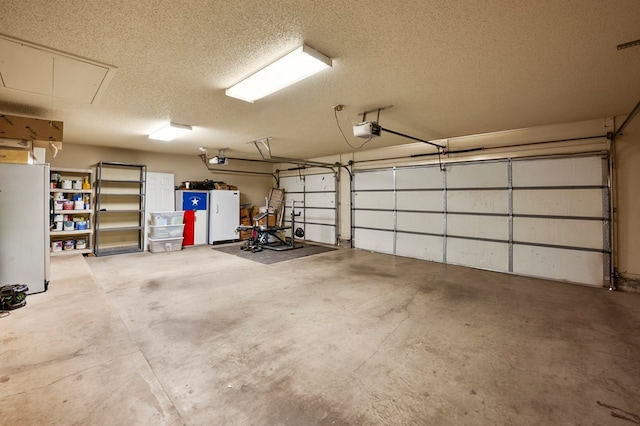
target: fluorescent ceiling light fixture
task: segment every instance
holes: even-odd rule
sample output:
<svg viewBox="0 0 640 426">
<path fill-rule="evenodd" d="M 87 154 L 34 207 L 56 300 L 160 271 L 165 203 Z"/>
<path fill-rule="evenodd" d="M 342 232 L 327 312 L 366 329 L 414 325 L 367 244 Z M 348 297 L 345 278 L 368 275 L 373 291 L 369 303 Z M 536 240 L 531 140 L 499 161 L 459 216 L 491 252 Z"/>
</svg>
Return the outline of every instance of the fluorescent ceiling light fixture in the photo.
<svg viewBox="0 0 640 426">
<path fill-rule="evenodd" d="M 332 59 L 304 44 L 286 55 L 226 90 L 225 95 L 249 102 L 253 102 L 310 76 L 322 70 L 332 66 Z"/>
<path fill-rule="evenodd" d="M 169 141 L 179 137 L 191 131 L 192 127 L 188 125 L 178 124 L 174 123 L 170 123 L 165 126 L 157 130 L 148 136 L 151 139 Z"/>
</svg>

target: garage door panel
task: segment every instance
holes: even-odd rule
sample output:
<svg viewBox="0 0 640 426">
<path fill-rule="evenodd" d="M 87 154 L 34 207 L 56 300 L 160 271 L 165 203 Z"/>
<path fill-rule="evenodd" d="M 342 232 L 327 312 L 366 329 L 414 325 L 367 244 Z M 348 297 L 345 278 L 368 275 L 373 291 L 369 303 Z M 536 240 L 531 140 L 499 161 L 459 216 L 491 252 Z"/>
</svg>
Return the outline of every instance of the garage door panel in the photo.
<svg viewBox="0 0 640 426">
<path fill-rule="evenodd" d="M 459 215 L 448 215 L 447 220 L 447 235 L 462 236 L 476 238 L 483 238 L 507 241 L 509 236 L 509 222 L 508 217 L 503 217 L 468 215 Z"/>
<path fill-rule="evenodd" d="M 280 177 L 280 187 L 286 190 L 284 192 L 304 192 L 304 180 L 297 177 Z"/>
<path fill-rule="evenodd" d="M 312 224 L 306 224 L 304 230 L 305 234 L 304 239 L 311 241 L 324 243 L 329 244 L 335 244 L 335 230 L 333 226 L 327 226 Z"/>
<path fill-rule="evenodd" d="M 429 189 L 433 188 L 438 189 L 443 187 L 443 177 L 439 167 L 424 167 L 420 168 L 400 169 L 396 170 L 396 185 L 397 189 Z"/>
<path fill-rule="evenodd" d="M 494 190 L 486 190 L 470 191 L 461 190 L 457 191 L 447 191 L 447 210 L 453 212 L 499 213 L 504 214 L 508 213 L 508 194 L 506 190 L 502 191 Z"/>
<path fill-rule="evenodd" d="M 514 255 L 513 272 L 519 274 L 580 283 L 596 286 L 603 286 L 603 253 L 521 245 L 515 245 L 513 249 Z"/>
<path fill-rule="evenodd" d="M 295 208 L 298 210 L 303 207 L 302 203 L 304 202 L 304 194 L 302 193 L 294 193 L 286 192 L 285 195 L 285 207 L 290 208 L 291 206 L 291 202 L 292 200 L 296 202 Z"/>
<path fill-rule="evenodd" d="M 320 174 L 316 175 L 309 175 L 305 176 L 305 190 L 308 192 L 323 191 L 327 191 L 334 192 L 336 189 L 336 182 L 335 178 L 333 174 Z"/>
<path fill-rule="evenodd" d="M 508 271 L 509 265 L 509 249 L 507 243 L 501 243 L 482 241 L 453 238 L 447 238 L 447 262 L 460 265 L 500 271 Z"/>
<path fill-rule="evenodd" d="M 400 233 L 397 233 L 396 248 L 396 254 L 401 256 L 431 261 L 443 262 L 443 237 L 424 235 Z"/>
<path fill-rule="evenodd" d="M 400 210 L 436 211 L 443 211 L 443 193 L 440 191 L 398 191 L 396 195 L 397 199 L 397 209 Z"/>
<path fill-rule="evenodd" d="M 364 229 L 354 229 L 354 246 L 360 249 L 369 250 L 380 253 L 393 254 L 394 233 L 390 231 L 384 231 Z"/>
<path fill-rule="evenodd" d="M 389 169 L 389 170 L 366 172 L 359 172 L 354 177 L 354 188 L 356 191 L 363 190 L 390 190 L 394 188 L 394 179 L 393 170 Z"/>
<path fill-rule="evenodd" d="M 335 217 L 336 213 L 335 210 L 325 209 L 305 209 L 305 222 L 313 222 L 327 224 L 335 224 Z"/>
<path fill-rule="evenodd" d="M 425 213 L 403 212 L 397 212 L 397 229 L 400 231 L 437 234 L 442 235 L 443 233 L 443 223 L 444 215 L 436 213 Z"/>
<path fill-rule="evenodd" d="M 354 208 L 358 209 L 362 208 L 366 208 L 387 209 L 392 210 L 394 205 L 394 196 L 393 192 L 356 192 L 354 195 Z"/>
<path fill-rule="evenodd" d="M 306 193 L 305 200 L 305 207 L 326 207 L 335 208 L 335 199 L 336 195 L 333 191 L 329 193 Z"/>
<path fill-rule="evenodd" d="M 506 188 L 508 183 L 508 174 L 507 163 L 503 162 L 497 162 L 493 163 L 463 164 L 447 166 L 447 188 Z"/>
<path fill-rule="evenodd" d="M 295 217 L 296 227 L 304 228 L 305 233 L 305 240 L 310 241 L 324 242 L 331 244 L 336 244 L 336 180 L 333 173 L 325 173 L 314 175 L 306 175 L 302 179 L 298 176 L 281 177 L 279 185 L 285 189 L 284 225 L 291 226 L 291 202 L 295 200 L 295 211 L 301 215 Z M 288 230 L 286 234 L 290 237 L 292 231 Z"/>
<path fill-rule="evenodd" d="M 305 217 L 305 211 L 301 209 L 296 206 L 296 214 L 300 213 L 300 215 L 296 217 L 296 222 L 303 222 Z M 285 207 L 284 211 L 283 216 L 285 222 L 290 222 L 291 220 L 291 213 L 292 211 L 290 207 Z"/>
<path fill-rule="evenodd" d="M 357 227 L 363 227 L 393 230 L 394 224 L 394 216 L 393 212 L 377 211 L 354 211 L 354 217 L 355 223 Z"/>
<path fill-rule="evenodd" d="M 517 217 L 513 219 L 513 239 L 517 242 L 528 242 L 542 244 L 569 246 L 583 248 L 602 249 L 603 245 L 603 230 L 601 222 L 596 222 L 588 220 L 573 220 L 542 218 L 519 218 Z"/>
<path fill-rule="evenodd" d="M 365 182 L 370 173 L 356 172 L 354 176 L 355 187 L 378 191 L 353 192 L 354 244 L 359 237 L 367 239 L 365 248 L 375 251 L 382 245 L 384 254 L 393 251 L 398 255 L 452 263 L 460 265 L 602 286 L 608 259 L 608 227 L 603 218 L 608 217 L 607 193 L 603 181 L 607 172 L 607 163 L 600 154 L 580 157 L 550 157 L 495 160 L 448 164 L 444 174 L 435 166 L 400 167 L 372 172 L 377 182 Z M 359 227 L 374 228 L 367 233 L 358 233 Z M 374 238 L 383 238 L 385 242 L 377 243 Z M 446 237 L 441 236 L 446 224 Z M 378 232 L 380 228 L 394 232 Z M 396 188 L 393 183 L 394 172 Z"/>
<path fill-rule="evenodd" d="M 524 187 L 531 186 L 535 187 L 546 186 L 597 186 L 602 185 L 602 159 L 599 157 L 576 157 L 574 158 L 563 158 L 528 160 L 514 161 L 512 167 L 512 179 L 514 187 Z"/>
<path fill-rule="evenodd" d="M 602 217 L 603 206 L 602 193 L 602 189 L 582 189 L 578 190 L 564 189 L 556 190 L 513 190 L 513 210 L 514 214 L 524 214 L 558 216 L 595 217 Z"/>
</svg>

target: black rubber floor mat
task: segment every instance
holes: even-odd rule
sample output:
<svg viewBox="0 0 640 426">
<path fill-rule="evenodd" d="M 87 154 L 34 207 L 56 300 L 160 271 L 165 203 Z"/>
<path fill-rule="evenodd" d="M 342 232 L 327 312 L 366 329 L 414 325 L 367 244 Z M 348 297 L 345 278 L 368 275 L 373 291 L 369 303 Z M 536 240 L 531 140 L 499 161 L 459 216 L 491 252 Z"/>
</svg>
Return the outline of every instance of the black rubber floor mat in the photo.
<svg viewBox="0 0 640 426">
<path fill-rule="evenodd" d="M 259 252 L 253 253 L 249 251 L 240 250 L 244 243 L 241 243 L 211 248 L 215 250 L 264 264 L 271 264 L 322 253 L 334 250 L 338 248 L 317 245 L 297 243 L 295 244 L 303 247 L 284 251 L 277 251 L 265 249 Z"/>
</svg>

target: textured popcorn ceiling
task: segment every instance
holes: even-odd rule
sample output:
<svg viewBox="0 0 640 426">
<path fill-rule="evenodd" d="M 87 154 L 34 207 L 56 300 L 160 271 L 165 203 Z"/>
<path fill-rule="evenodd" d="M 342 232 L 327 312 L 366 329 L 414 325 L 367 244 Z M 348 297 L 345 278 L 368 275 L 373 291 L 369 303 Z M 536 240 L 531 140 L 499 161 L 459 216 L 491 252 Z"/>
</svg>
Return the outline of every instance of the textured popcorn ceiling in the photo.
<svg viewBox="0 0 640 426">
<path fill-rule="evenodd" d="M 640 38 L 640 2 L 636 0 L 604 1 L 599 0 L 515 2 L 500 0 L 416 0 L 377 2 L 355 0 L 295 1 L 70 1 L 4 0 L 0 18 L 1 33 L 119 68 L 98 104 L 91 105 L 0 88 L 0 112 L 64 120 L 66 142 L 198 155 L 198 147 L 229 148 L 227 156 L 256 156 L 256 150 L 248 141 L 270 136 L 273 155 L 304 158 L 351 151 L 338 130 L 332 105 L 346 105 L 337 116 L 352 146 L 363 143 L 351 135 L 351 124 L 359 119 L 357 113 L 386 105 L 395 105 L 381 113 L 381 126 L 427 140 L 627 114 L 640 99 L 640 46 L 618 51 L 615 45 Z M 334 60 L 334 67 L 252 104 L 224 96 L 224 89 L 305 42 Z M 151 141 L 146 136 L 169 120 L 194 126 L 192 134 L 172 142 Z M 413 142 L 385 132 L 366 146 L 371 148 Z"/>
</svg>

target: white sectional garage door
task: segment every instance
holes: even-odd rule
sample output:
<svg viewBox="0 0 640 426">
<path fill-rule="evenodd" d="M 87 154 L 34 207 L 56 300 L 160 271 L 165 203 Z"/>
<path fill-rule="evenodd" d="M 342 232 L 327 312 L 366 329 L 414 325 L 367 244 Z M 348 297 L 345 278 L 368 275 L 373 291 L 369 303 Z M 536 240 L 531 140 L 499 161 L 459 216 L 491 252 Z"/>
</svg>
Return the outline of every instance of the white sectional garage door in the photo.
<svg viewBox="0 0 640 426">
<path fill-rule="evenodd" d="M 606 156 L 593 154 L 585 156 L 503 160 L 448 164 L 441 170 L 440 166 L 400 167 L 354 172 L 352 198 L 354 247 L 403 256 L 493 270 L 599 286 L 608 283 L 610 259 L 608 183 L 608 161 Z"/>
<path fill-rule="evenodd" d="M 295 218 L 295 228 L 303 228 L 305 235 L 305 240 L 330 244 L 336 244 L 337 236 L 336 220 L 337 216 L 337 206 L 336 179 L 334 173 L 325 173 L 302 176 L 286 177 L 280 177 L 280 187 L 285 190 L 285 225 L 291 226 L 291 199 L 296 201 L 296 211 L 302 214 Z"/>
</svg>

